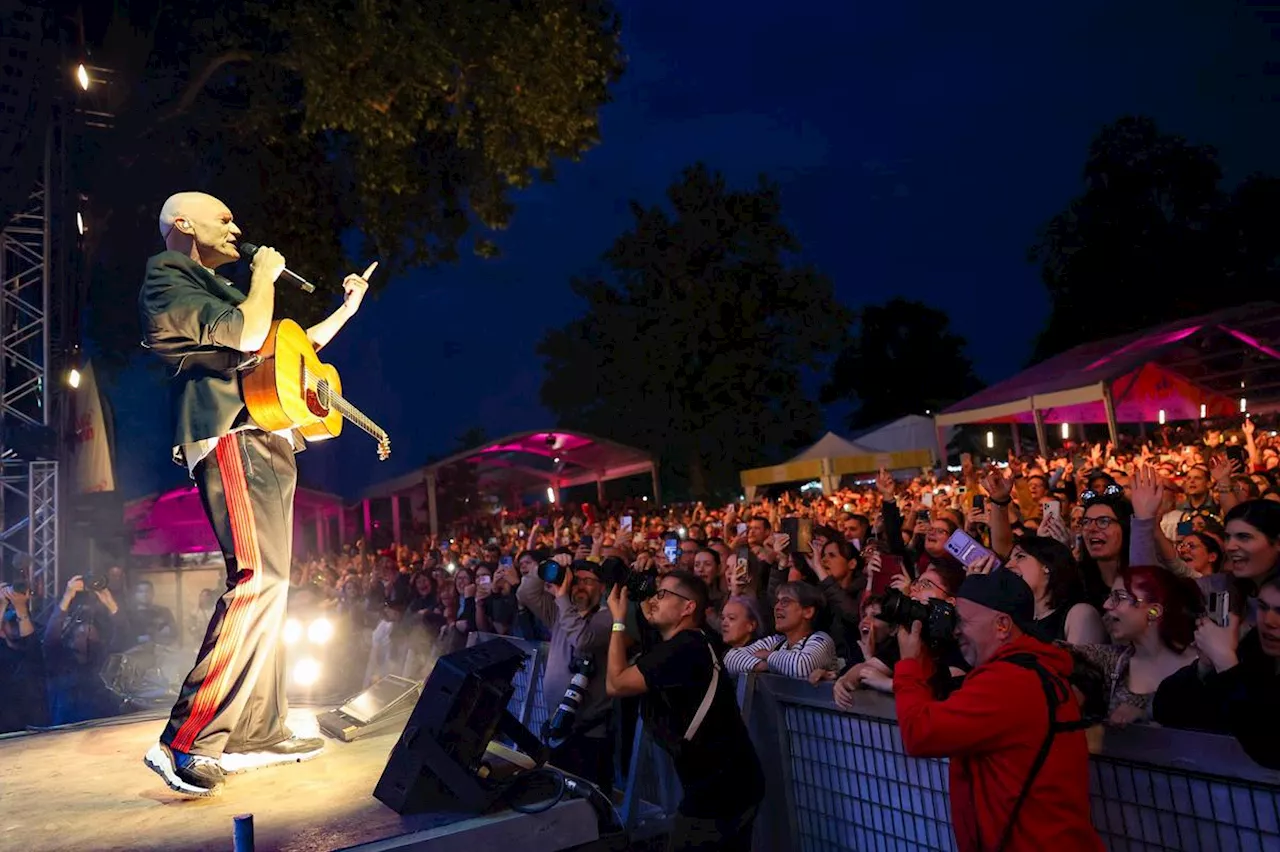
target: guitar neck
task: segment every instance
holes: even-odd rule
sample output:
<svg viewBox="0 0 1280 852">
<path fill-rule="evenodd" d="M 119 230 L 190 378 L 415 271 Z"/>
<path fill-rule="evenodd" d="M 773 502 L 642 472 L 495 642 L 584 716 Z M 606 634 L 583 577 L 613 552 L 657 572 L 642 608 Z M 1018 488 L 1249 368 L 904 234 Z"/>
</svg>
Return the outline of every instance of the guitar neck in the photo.
<svg viewBox="0 0 1280 852">
<path fill-rule="evenodd" d="M 331 403 L 342 415 L 346 420 L 364 431 L 376 440 L 383 441 L 387 437 L 385 431 L 378 426 L 352 404 L 340 395 L 332 394 Z"/>
</svg>

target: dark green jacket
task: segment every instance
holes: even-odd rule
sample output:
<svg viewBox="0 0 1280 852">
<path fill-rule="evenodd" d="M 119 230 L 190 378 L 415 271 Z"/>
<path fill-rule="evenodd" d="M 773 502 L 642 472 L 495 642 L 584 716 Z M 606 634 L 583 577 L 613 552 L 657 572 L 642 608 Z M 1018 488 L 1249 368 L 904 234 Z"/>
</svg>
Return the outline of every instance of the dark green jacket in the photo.
<svg viewBox="0 0 1280 852">
<path fill-rule="evenodd" d="M 238 306 L 247 297 L 219 276 L 177 251 L 166 251 L 149 258 L 139 300 L 143 345 L 165 362 L 170 382 L 170 403 L 174 425 L 172 446 L 177 447 L 198 440 L 219 437 L 243 425 L 248 418 L 241 391 L 241 376 L 237 368 L 252 357 L 238 350 L 244 319 Z"/>
</svg>

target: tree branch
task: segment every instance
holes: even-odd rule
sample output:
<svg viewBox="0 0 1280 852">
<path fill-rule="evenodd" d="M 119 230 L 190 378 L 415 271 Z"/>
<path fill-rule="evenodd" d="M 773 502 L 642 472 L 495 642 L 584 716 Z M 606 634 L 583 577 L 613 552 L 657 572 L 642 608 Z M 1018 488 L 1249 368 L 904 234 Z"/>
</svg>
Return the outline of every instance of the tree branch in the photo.
<svg viewBox="0 0 1280 852">
<path fill-rule="evenodd" d="M 233 49 L 211 58 L 199 72 L 191 79 L 176 105 L 159 118 L 161 122 L 180 116 L 188 110 L 216 72 L 226 65 L 241 62 L 250 62 L 253 58 L 252 54 L 245 50 Z"/>
</svg>

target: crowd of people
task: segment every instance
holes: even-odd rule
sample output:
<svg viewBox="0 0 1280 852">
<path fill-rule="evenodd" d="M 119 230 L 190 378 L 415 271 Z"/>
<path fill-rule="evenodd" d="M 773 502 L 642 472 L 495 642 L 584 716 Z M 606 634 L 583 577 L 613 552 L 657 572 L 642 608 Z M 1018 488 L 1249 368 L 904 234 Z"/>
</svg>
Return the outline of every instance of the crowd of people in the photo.
<svg viewBox="0 0 1280 852">
<path fill-rule="evenodd" d="M 657 589 L 665 576 L 696 576 L 707 602 L 696 618 L 730 676 L 754 671 L 832 685 L 836 705 L 852 710 L 862 690 L 924 692 L 940 703 L 957 690 L 980 658 L 963 627 L 965 607 L 1009 597 L 966 581 L 978 575 L 1016 576 L 1026 593 L 1025 634 L 1054 647 L 1043 657 L 1073 684 L 1079 719 L 1114 726 L 1151 724 L 1230 734 L 1261 765 L 1280 769 L 1280 749 L 1263 722 L 1280 707 L 1280 440 L 1262 423 L 1248 419 L 1219 428 L 1163 428 L 1149 439 L 1124 438 L 1118 444 L 1068 445 L 1049 457 L 1014 453 L 984 465 L 964 455 L 957 470 L 881 473 L 831 493 L 787 490 L 721 505 L 625 503 L 487 511 L 466 519 L 436 540 L 428 536 L 377 550 L 359 541 L 337 553 L 299 558 L 292 572 L 290 599 L 336 618 L 363 667 L 363 685 L 389 673 L 424 679 L 437 656 L 464 646 L 473 631 L 550 643 L 543 687 L 549 720 L 577 674 L 587 671 L 582 704 L 570 728 L 547 732 L 556 762 L 604 785 L 614 778 L 617 728 L 605 682 L 611 634 L 620 627 L 604 603 L 613 586 Z M 25 585 L 0 586 L 5 609 L 0 693 L 20 698 L 0 703 L 0 731 L 107 715 L 121 709 L 100 672 L 106 654 L 177 639 L 172 616 L 154 605 L 148 585 L 115 568 L 100 584 L 73 577 L 57 600 L 38 608 Z M 661 597 L 640 595 L 624 622 L 640 653 L 642 625 Z M 925 638 L 918 658 L 903 659 L 909 631 Z M 667 595 L 685 598 L 677 581 Z"/>
</svg>

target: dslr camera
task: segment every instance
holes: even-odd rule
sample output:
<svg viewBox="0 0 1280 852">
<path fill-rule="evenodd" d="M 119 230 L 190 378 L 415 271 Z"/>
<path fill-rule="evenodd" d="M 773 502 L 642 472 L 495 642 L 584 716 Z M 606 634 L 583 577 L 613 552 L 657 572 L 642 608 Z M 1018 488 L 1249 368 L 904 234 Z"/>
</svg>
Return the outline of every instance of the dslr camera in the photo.
<svg viewBox="0 0 1280 852">
<path fill-rule="evenodd" d="M 655 573 L 635 572 L 621 559 L 614 556 L 604 559 L 600 566 L 600 577 L 608 586 L 624 585 L 631 601 L 642 602 L 656 595 L 658 577 Z"/>
<path fill-rule="evenodd" d="M 928 645 L 936 645 L 952 639 L 958 626 L 958 617 L 954 605 L 942 600 L 932 599 L 925 603 L 919 602 L 893 588 L 885 594 L 878 618 L 883 621 L 910 630 L 913 623 L 922 622 L 922 637 Z"/>
<path fill-rule="evenodd" d="M 108 581 L 106 575 L 85 574 L 82 579 L 86 591 L 98 592 L 106 589 L 108 585 Z"/>
</svg>

